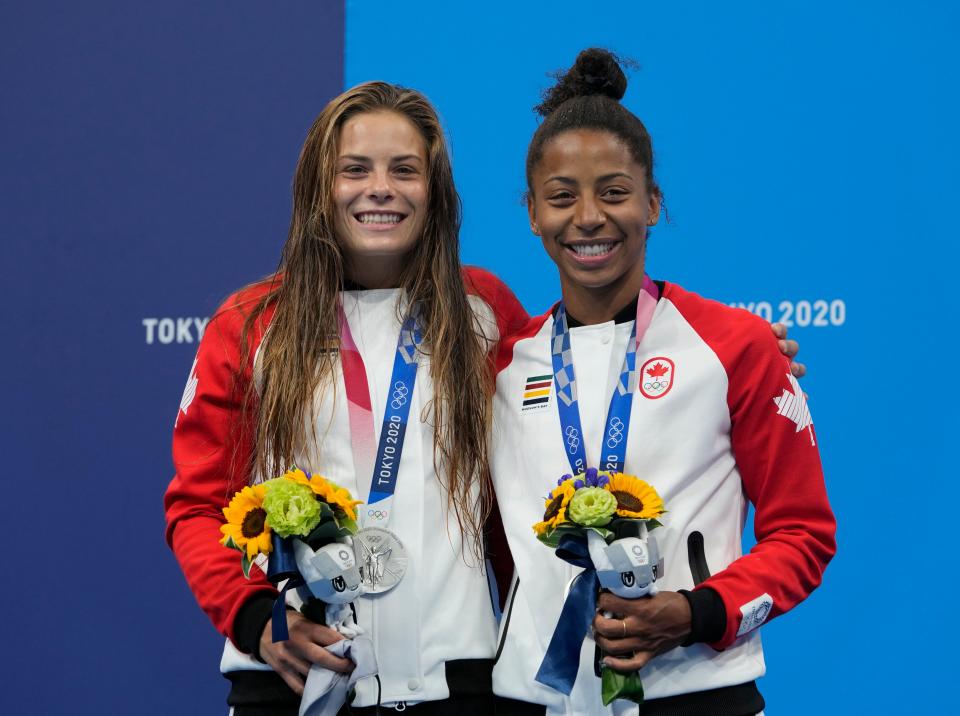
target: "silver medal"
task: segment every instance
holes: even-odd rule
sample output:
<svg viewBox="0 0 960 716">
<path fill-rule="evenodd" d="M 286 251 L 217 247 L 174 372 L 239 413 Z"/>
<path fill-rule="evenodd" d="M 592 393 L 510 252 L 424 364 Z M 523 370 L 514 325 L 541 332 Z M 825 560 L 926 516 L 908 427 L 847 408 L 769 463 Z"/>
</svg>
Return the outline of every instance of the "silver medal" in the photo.
<svg viewBox="0 0 960 716">
<path fill-rule="evenodd" d="M 354 550 L 359 566 L 361 579 L 367 593 L 381 593 L 392 589 L 402 578 L 407 568 L 408 557 L 402 544 L 396 535 L 390 531 L 379 527 L 366 527 L 353 536 Z"/>
</svg>

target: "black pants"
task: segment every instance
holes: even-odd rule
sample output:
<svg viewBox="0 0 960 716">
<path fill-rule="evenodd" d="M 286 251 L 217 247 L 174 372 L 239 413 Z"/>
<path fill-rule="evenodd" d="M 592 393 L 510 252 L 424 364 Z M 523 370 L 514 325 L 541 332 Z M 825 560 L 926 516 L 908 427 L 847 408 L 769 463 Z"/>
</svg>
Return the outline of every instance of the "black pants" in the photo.
<svg viewBox="0 0 960 716">
<path fill-rule="evenodd" d="M 413 716 L 545 716 L 545 707 L 496 697 L 492 692 L 492 677 L 493 659 L 463 659 L 445 662 L 445 678 L 451 697 L 440 701 L 428 701 L 408 705 L 401 712 L 391 707 L 352 707 L 346 704 L 338 711 L 338 716 L 393 716 L 408 712 Z M 299 699 L 274 672 L 249 671 L 226 674 L 233 684 L 228 703 L 234 707 L 234 716 L 298 716 Z"/>
<path fill-rule="evenodd" d="M 408 713 L 412 716 L 449 716 L 453 713 L 457 716 L 544 716 L 545 706 L 494 697 L 478 696 L 461 696 L 438 701 L 424 702 L 407 706 L 405 711 L 398 712 L 392 707 L 373 707 L 353 708 L 347 705 L 340 709 L 337 716 L 394 716 L 399 713 Z M 236 706 L 234 710 L 234 716 L 297 716 L 298 706 Z"/>
</svg>

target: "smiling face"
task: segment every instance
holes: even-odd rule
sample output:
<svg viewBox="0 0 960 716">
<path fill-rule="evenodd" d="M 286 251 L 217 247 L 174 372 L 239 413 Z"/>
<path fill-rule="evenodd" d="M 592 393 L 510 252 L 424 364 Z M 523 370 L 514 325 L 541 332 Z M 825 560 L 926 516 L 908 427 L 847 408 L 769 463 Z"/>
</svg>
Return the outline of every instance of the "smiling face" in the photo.
<svg viewBox="0 0 960 716">
<path fill-rule="evenodd" d="M 643 282 L 645 250 L 648 227 L 658 222 L 661 197 L 648 191 L 645 167 L 635 160 L 626 145 L 613 134 L 604 131 L 576 129 L 564 132 L 551 139 L 544 147 L 542 157 L 533 170 L 528 208 L 533 232 L 541 236 L 544 247 L 558 267 L 564 299 L 571 313 L 586 322 L 592 322 L 597 306 L 609 305 L 610 317 L 639 293 Z"/>
<path fill-rule="evenodd" d="M 396 286 L 404 265 L 404 260 L 421 236 L 428 202 L 427 155 L 425 140 L 415 125 L 403 115 L 390 111 L 376 111 L 354 115 L 341 127 L 333 189 L 336 214 L 335 225 L 337 239 L 343 249 L 347 276 L 369 289 Z"/>
</svg>

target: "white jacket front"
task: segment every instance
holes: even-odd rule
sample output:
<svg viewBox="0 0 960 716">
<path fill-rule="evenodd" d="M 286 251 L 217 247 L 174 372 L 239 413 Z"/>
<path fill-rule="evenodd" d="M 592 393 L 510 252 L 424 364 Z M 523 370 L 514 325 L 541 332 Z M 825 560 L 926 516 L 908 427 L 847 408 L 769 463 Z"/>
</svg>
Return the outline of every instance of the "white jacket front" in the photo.
<svg viewBox="0 0 960 716">
<path fill-rule="evenodd" d="M 778 411 L 777 400 L 787 393 L 802 402 L 767 324 L 745 313 L 709 302 L 668 283 L 636 356 L 641 383 L 633 397 L 625 471 L 651 483 L 663 497 L 667 512 L 655 534 L 666 566 L 661 590 L 695 589 L 687 539 L 697 531 L 703 538 L 705 561 L 714 575 L 703 583 L 720 593 L 727 615 L 727 629 L 719 643 L 679 647 L 657 657 L 641 671 L 647 700 L 745 683 L 765 673 L 758 625 L 796 605 L 816 585 L 833 549 L 833 519 L 827 504 L 812 425 L 801 425 Z M 500 695 L 547 705 L 549 714 L 637 713 L 632 703 L 617 701 L 610 710 L 601 707 L 600 680 L 594 674 L 595 643 L 588 635 L 583 644 L 579 674 L 569 698 L 534 681 L 558 619 L 567 586 L 580 570 L 559 559 L 536 539 L 531 526 L 543 518 L 544 498 L 570 468 L 562 443 L 551 361 L 552 313 L 531 320 L 526 330 L 506 341 L 499 352 L 492 473 L 517 576 L 502 625 L 500 655 L 494 671 L 494 691 Z M 571 343 L 588 465 L 598 465 L 605 419 L 632 325 L 611 323 L 571 328 Z M 741 536 L 749 498 L 756 506 L 757 545 L 749 556 L 741 559 Z M 551 380 L 547 402 L 525 401 L 528 387 L 546 376 Z M 666 389 L 654 377 L 670 380 Z"/>
</svg>

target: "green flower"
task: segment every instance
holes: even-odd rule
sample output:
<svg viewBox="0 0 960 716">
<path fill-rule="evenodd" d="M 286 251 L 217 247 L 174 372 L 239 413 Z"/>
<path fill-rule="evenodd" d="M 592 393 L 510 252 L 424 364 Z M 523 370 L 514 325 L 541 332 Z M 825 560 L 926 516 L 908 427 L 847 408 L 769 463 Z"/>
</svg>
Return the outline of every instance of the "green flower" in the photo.
<svg viewBox="0 0 960 716">
<path fill-rule="evenodd" d="M 567 513 L 572 521 L 583 526 L 593 527 L 606 525 L 610 522 L 617 508 L 617 498 L 603 488 L 585 487 L 576 491 L 568 506 Z"/>
<path fill-rule="evenodd" d="M 263 503 L 269 525 L 280 537 L 299 536 L 307 536 L 319 523 L 321 516 L 320 507 L 311 488 L 288 479 L 280 478 L 266 482 L 267 493 Z"/>
</svg>

